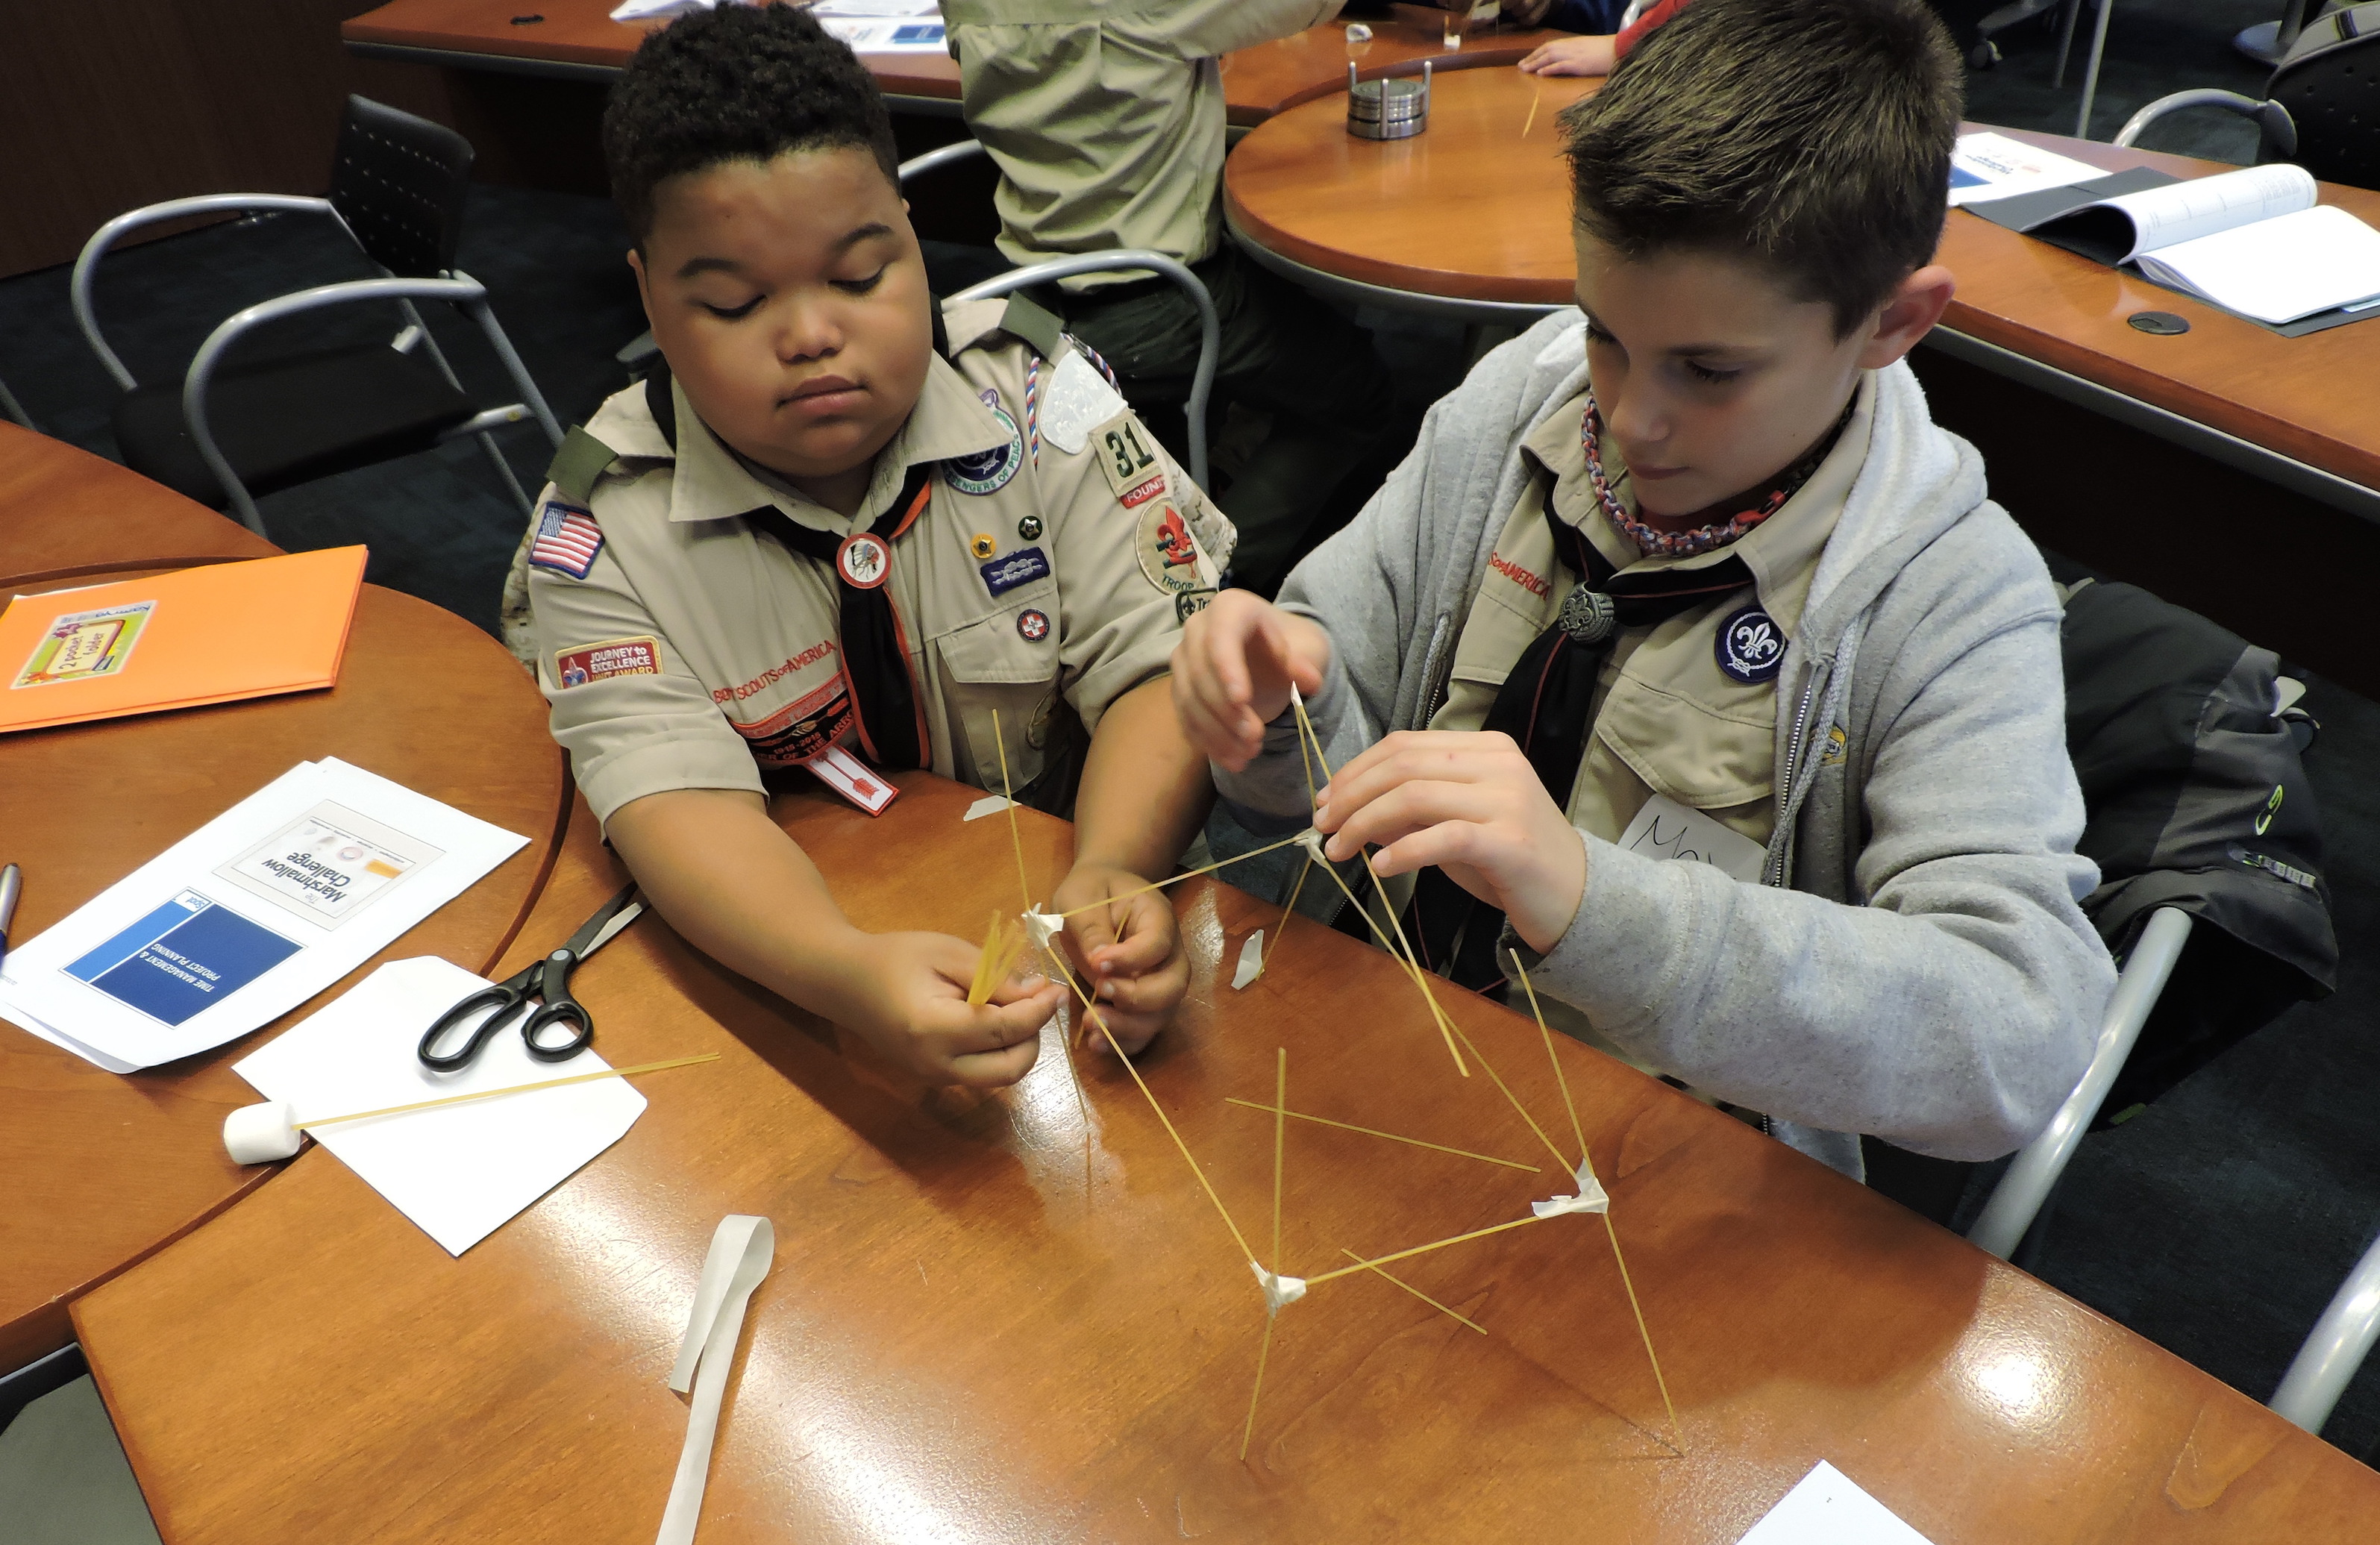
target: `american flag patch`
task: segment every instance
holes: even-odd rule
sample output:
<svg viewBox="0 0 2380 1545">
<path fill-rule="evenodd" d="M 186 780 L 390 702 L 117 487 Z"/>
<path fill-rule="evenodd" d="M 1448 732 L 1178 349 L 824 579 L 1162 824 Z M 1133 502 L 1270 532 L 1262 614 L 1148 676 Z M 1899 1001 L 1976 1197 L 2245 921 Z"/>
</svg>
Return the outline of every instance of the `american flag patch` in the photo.
<svg viewBox="0 0 2380 1545">
<path fill-rule="evenodd" d="M 588 511 L 556 501 L 548 501 L 542 508 L 528 558 L 530 565 L 584 580 L 603 544 L 603 534 Z"/>
</svg>

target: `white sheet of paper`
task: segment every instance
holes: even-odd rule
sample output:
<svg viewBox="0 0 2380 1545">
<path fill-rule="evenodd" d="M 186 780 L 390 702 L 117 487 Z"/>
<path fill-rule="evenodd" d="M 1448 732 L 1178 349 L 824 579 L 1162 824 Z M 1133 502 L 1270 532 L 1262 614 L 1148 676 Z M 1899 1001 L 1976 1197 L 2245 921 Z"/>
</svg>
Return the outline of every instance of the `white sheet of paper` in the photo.
<svg viewBox="0 0 2380 1545">
<path fill-rule="evenodd" d="M 1742 882 L 1757 883 L 1767 857 L 1763 846 L 1705 814 L 1656 793 L 1650 796 L 1618 840 L 1617 846 L 1659 859 L 1686 859 L 1709 864 Z"/>
<path fill-rule="evenodd" d="M 963 821 L 971 821 L 1005 810 L 1013 802 L 1003 796 L 990 795 L 972 803 L 963 816 Z"/>
<path fill-rule="evenodd" d="M 1069 353 L 1053 372 L 1038 409 L 1038 421 L 1044 438 L 1070 455 L 1081 454 L 1092 431 L 1127 409 L 1125 401 L 1080 351 Z"/>
<path fill-rule="evenodd" d="M 1827 1462 L 1821 1461 L 1741 1539 L 1740 1545 L 1931 1545 L 1925 1538 Z"/>
<path fill-rule="evenodd" d="M 0 975 L 0 1016 L 115 1073 L 128 1072 L 193 1054 L 252 1031 L 331 985 L 491 871 L 528 840 L 335 758 L 295 766 L 7 955 Z"/>
<path fill-rule="evenodd" d="M 648 1102 L 625 1079 L 606 1080 L 324 1127 L 312 1136 L 445 1249 L 457 1257 L 625 1136 Z M 287 1101 L 302 1120 L 605 1070 L 609 1064 L 590 1048 L 564 1064 L 530 1059 L 516 1023 L 494 1037 L 473 1064 L 454 1075 L 434 1074 L 417 1061 L 419 1039 L 441 1013 L 489 982 L 439 957 L 422 956 L 384 964 L 356 987 L 240 1062 L 233 1068 L 267 1100 Z M 444 1044 L 460 1044 L 459 1029 Z"/>
<path fill-rule="evenodd" d="M 2137 238 L 2123 261 L 2240 226 L 2315 206 L 2319 189 L 2309 172 L 2289 164 L 2270 164 L 2113 197 L 2085 207 L 2119 209 L 2131 219 Z"/>
<path fill-rule="evenodd" d="M 828 16 L 820 18 L 823 30 L 845 43 L 856 53 L 946 53 L 947 47 L 944 28 L 939 18 L 849 18 Z"/>
<path fill-rule="evenodd" d="M 2108 175 L 2100 169 L 1997 133 L 1978 132 L 1959 137 L 1954 150 L 1949 203 L 1953 207 L 2070 185 Z"/>
<path fill-rule="evenodd" d="M 939 17 L 940 0 L 814 0 L 811 9 L 816 17 L 880 18 Z"/>
<path fill-rule="evenodd" d="M 611 20 L 625 22 L 674 17 L 713 7 L 716 0 L 625 0 L 608 14 Z"/>
</svg>

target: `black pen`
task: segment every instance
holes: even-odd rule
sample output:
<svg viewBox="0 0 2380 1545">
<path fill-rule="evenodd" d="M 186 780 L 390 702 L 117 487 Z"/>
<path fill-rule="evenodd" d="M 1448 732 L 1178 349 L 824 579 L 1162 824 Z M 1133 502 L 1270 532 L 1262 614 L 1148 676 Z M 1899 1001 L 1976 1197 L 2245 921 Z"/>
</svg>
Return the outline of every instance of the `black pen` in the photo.
<svg viewBox="0 0 2380 1545">
<path fill-rule="evenodd" d="M 21 870 L 16 863 L 10 863 L 0 869 L 0 961 L 5 961 L 7 946 L 7 931 L 17 906 L 21 888 Z"/>
</svg>

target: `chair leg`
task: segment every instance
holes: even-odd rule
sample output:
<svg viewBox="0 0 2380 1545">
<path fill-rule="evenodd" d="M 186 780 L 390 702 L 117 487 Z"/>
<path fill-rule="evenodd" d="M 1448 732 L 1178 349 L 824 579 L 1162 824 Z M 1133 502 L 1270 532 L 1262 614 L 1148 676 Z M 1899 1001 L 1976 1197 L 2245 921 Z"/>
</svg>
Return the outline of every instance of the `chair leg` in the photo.
<svg viewBox="0 0 2380 1545">
<path fill-rule="evenodd" d="M 2380 1335 L 2380 1238 L 2375 1240 L 2339 1288 L 2288 1370 L 2269 1404 L 2274 1411 L 2309 1432 L 2319 1434 L 2335 1406 Z"/>
<path fill-rule="evenodd" d="M 2076 138 L 2088 139 L 2091 115 L 2103 60 L 2106 40 L 2115 0 L 2098 0 L 2098 9 L 2075 132 Z"/>
<path fill-rule="evenodd" d="M 498 471 L 500 477 L 526 515 L 534 515 L 534 510 L 529 497 L 521 485 L 504 456 L 490 432 L 483 432 L 474 436 Z"/>
<path fill-rule="evenodd" d="M 2074 33 L 2082 5 L 2082 0 L 2063 0 L 2058 52 L 2051 83 L 2053 90 L 2062 89 L 2064 77 L 2069 60 Z"/>
<path fill-rule="evenodd" d="M 22 427 L 31 431 L 36 427 L 26 411 L 4 381 L 0 381 L 0 413 Z"/>
</svg>

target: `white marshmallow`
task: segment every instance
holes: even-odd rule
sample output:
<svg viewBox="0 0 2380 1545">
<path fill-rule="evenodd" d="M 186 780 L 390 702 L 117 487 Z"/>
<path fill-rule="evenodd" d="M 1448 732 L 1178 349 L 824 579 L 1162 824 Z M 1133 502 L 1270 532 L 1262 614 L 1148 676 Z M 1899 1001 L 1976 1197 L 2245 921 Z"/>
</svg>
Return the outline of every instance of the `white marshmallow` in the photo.
<svg viewBox="0 0 2380 1545">
<path fill-rule="evenodd" d="M 287 1101 L 275 1101 L 250 1105 L 235 1110 L 225 1119 L 223 1135 L 227 1152 L 234 1162 L 244 1165 L 285 1160 L 298 1152 L 301 1139 L 294 1122 L 294 1107 Z"/>
</svg>

